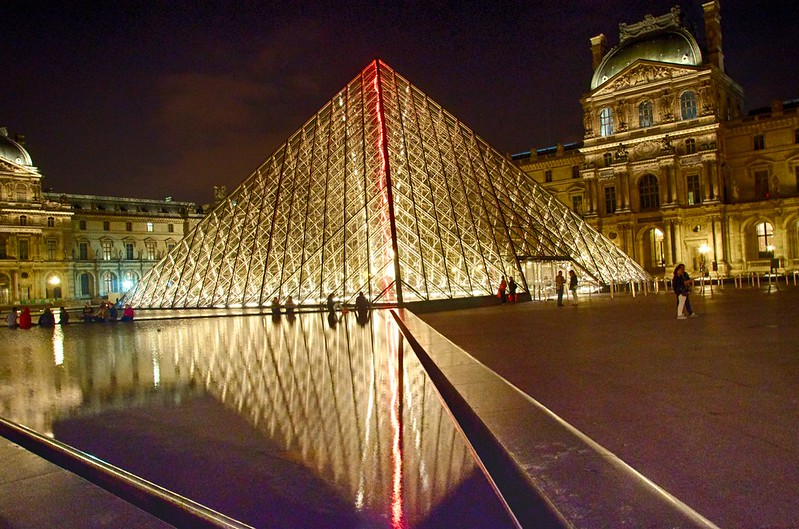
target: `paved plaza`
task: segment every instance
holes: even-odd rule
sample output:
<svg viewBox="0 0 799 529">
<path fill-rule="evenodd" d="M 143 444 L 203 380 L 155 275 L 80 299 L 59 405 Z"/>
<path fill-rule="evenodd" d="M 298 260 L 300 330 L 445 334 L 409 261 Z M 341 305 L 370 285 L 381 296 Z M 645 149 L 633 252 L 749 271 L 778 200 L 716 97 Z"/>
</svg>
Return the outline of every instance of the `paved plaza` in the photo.
<svg viewBox="0 0 799 529">
<path fill-rule="evenodd" d="M 799 476 L 799 449 L 796 442 L 799 429 L 799 330 L 795 324 L 799 308 L 799 287 L 781 285 L 779 290 L 767 287 L 735 289 L 732 285 L 692 295 L 692 304 L 700 317 L 677 321 L 673 293 L 610 297 L 606 294 L 580 298 L 578 306 L 557 307 L 554 301 L 500 305 L 475 309 L 424 314 L 423 319 L 486 365 L 722 528 L 783 529 L 799 527 L 799 501 L 795 492 Z"/>
</svg>

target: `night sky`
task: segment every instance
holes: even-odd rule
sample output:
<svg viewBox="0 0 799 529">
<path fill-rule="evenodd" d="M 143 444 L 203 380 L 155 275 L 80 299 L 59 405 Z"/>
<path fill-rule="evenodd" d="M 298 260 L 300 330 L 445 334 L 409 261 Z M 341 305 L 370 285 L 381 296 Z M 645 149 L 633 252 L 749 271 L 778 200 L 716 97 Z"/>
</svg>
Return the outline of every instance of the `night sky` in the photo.
<svg viewBox="0 0 799 529">
<path fill-rule="evenodd" d="M 0 123 L 11 135 L 22 134 L 35 164 L 44 175 L 43 187 L 62 192 L 211 202 L 214 184 L 233 188 L 377 56 L 502 152 L 518 152 L 582 139 L 581 96 L 588 91 L 592 73 L 589 38 L 603 32 L 612 46 L 618 43 L 618 24 L 667 13 L 675 1 L 583 0 L 508 2 L 349 2 L 340 4 L 260 1 L 153 1 L 149 2 L 1 0 L 0 35 L 5 43 L 0 54 L 5 73 L 0 94 Z M 795 1 L 722 0 L 723 48 L 727 73 L 744 88 L 748 109 L 771 105 L 771 100 L 799 98 L 799 3 Z M 701 0 L 680 2 L 687 21 L 703 32 Z"/>
</svg>

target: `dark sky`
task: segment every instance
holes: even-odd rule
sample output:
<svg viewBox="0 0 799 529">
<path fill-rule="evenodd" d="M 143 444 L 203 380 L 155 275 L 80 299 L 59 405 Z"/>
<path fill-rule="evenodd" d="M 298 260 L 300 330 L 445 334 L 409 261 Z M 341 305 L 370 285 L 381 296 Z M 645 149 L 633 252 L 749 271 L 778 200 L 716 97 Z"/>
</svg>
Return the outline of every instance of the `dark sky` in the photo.
<svg viewBox="0 0 799 529">
<path fill-rule="evenodd" d="M 0 92 L 0 125 L 25 136 L 27 149 L 45 177 L 43 185 L 55 191 L 210 202 L 213 184 L 234 187 L 377 56 L 502 152 L 517 152 L 582 139 L 580 97 L 588 91 L 592 70 L 589 38 L 603 32 L 613 46 L 618 43 L 618 24 L 666 13 L 676 2 L 659 0 L 579 0 L 508 2 L 361 2 L 331 3 L 255 1 L 69 1 L 1 0 L 0 11 L 1 58 L 5 73 Z M 799 99 L 799 3 L 795 0 L 722 0 L 723 47 L 727 71 L 745 90 L 748 109 L 769 105 L 773 99 Z M 687 21 L 703 31 L 700 0 L 680 2 Z"/>
</svg>

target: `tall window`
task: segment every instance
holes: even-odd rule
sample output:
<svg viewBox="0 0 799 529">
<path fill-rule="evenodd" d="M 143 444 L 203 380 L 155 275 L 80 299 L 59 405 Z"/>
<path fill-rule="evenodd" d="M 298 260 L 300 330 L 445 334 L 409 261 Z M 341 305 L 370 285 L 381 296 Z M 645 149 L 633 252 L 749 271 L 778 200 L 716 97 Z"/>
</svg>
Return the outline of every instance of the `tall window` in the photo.
<svg viewBox="0 0 799 529">
<path fill-rule="evenodd" d="M 687 184 L 687 193 L 688 205 L 697 205 L 701 204 L 701 200 L 700 179 L 699 175 L 688 175 L 686 180 Z"/>
<path fill-rule="evenodd" d="M 54 217 L 48 217 L 47 222 L 47 226 L 53 228 L 55 225 Z"/>
<path fill-rule="evenodd" d="M 572 204 L 573 210 L 576 214 L 581 215 L 583 214 L 583 199 L 582 195 L 572 196 Z"/>
<path fill-rule="evenodd" d="M 580 178 L 580 171 L 579 166 L 575 165 L 576 166 L 572 166 L 572 178 L 575 179 Z"/>
<path fill-rule="evenodd" d="M 116 275 L 111 272 L 106 271 L 103 275 L 103 285 L 105 293 L 118 292 L 117 284 L 117 280 Z"/>
<path fill-rule="evenodd" d="M 27 216 L 25 215 L 20 215 L 19 218 L 19 225 L 22 226 L 26 226 L 27 224 Z"/>
<path fill-rule="evenodd" d="M 174 224 L 170 223 L 169 223 L 167 227 L 169 233 L 173 233 L 174 231 Z"/>
<path fill-rule="evenodd" d="M 758 245 L 758 258 L 766 258 L 773 257 L 774 250 L 773 245 L 773 228 L 771 224 L 767 222 L 757 223 L 756 230 Z"/>
<path fill-rule="evenodd" d="M 760 134 L 759 135 L 755 135 L 753 139 L 753 149 L 756 150 L 761 150 L 765 149 L 764 135 Z"/>
<path fill-rule="evenodd" d="M 110 222 L 108 221 L 103 221 L 103 230 L 105 231 L 109 231 L 110 229 Z"/>
<path fill-rule="evenodd" d="M 651 254 L 653 267 L 658 268 L 665 266 L 664 239 L 664 234 L 659 228 L 655 228 L 650 231 L 651 245 Z"/>
<path fill-rule="evenodd" d="M 133 260 L 134 258 L 134 244 L 132 243 L 127 243 L 126 241 L 125 246 L 125 258 L 128 260 Z"/>
<path fill-rule="evenodd" d="M 615 186 L 608 186 L 604 188 L 605 202 L 605 210 L 606 214 L 611 214 L 615 213 L 616 209 L 616 195 Z"/>
<path fill-rule="evenodd" d="M 603 156 L 604 166 L 609 168 L 612 164 L 613 158 L 611 153 L 605 153 Z"/>
<path fill-rule="evenodd" d="M 686 153 L 689 154 L 694 154 L 696 151 L 696 140 L 692 138 L 690 138 L 685 140 Z"/>
<path fill-rule="evenodd" d="M 694 119 L 697 117 L 697 109 L 696 96 L 693 91 L 687 91 L 682 93 L 680 97 L 681 116 L 683 120 Z"/>
<path fill-rule="evenodd" d="M 132 232 L 132 222 L 127 222 L 125 223 L 126 231 L 130 232 L 131 230 Z"/>
<path fill-rule="evenodd" d="M 111 241 L 102 241 L 102 244 L 103 260 L 111 260 L 112 258 L 112 252 L 113 246 Z"/>
<path fill-rule="evenodd" d="M 88 243 L 86 242 L 79 242 L 78 246 L 79 252 L 79 260 L 88 260 Z"/>
<path fill-rule="evenodd" d="M 84 231 L 87 229 L 85 220 L 80 220 L 79 223 L 79 229 L 83 231 Z"/>
<path fill-rule="evenodd" d="M 57 241 L 52 239 L 47 239 L 45 242 L 46 251 L 47 255 L 47 260 L 52 261 L 56 260 Z"/>
<path fill-rule="evenodd" d="M 642 177 L 639 184 L 640 210 L 653 210 L 659 208 L 659 189 L 657 179 L 653 174 L 647 174 Z"/>
<path fill-rule="evenodd" d="M 546 170 L 545 173 L 545 181 L 546 183 L 550 183 L 553 181 L 552 170 Z"/>
<path fill-rule="evenodd" d="M 18 242 L 18 260 L 29 260 L 29 241 L 26 239 L 20 239 Z"/>
<path fill-rule="evenodd" d="M 146 224 L 146 228 L 148 232 L 153 232 L 154 230 L 154 226 L 152 222 L 147 222 Z"/>
<path fill-rule="evenodd" d="M 613 134 L 614 127 L 613 126 L 613 116 L 612 109 L 605 107 L 600 112 L 600 136 L 608 136 Z"/>
<path fill-rule="evenodd" d="M 768 172 L 766 169 L 761 171 L 756 171 L 754 175 L 755 199 L 770 198 Z"/>
<path fill-rule="evenodd" d="M 152 241 L 147 241 L 146 244 L 147 259 L 150 260 L 155 260 L 156 258 L 156 243 Z"/>
<path fill-rule="evenodd" d="M 647 100 L 640 103 L 639 108 L 639 124 L 640 128 L 645 128 L 653 126 L 653 105 L 651 101 Z"/>
<path fill-rule="evenodd" d="M 80 275 L 80 287 L 82 296 L 89 296 L 91 291 L 90 286 L 91 276 L 85 273 Z"/>
</svg>

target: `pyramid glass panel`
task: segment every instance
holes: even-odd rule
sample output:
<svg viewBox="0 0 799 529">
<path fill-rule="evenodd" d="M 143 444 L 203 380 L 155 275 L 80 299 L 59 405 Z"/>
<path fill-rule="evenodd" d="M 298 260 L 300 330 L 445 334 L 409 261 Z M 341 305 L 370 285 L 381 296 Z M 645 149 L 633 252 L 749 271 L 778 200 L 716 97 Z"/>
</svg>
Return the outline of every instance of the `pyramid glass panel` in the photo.
<svg viewBox="0 0 799 529">
<path fill-rule="evenodd" d="M 360 291 L 378 305 L 493 295 L 502 275 L 521 278 L 520 291 L 527 290 L 521 263 L 526 260 L 549 259 L 569 260 L 587 276 L 603 283 L 636 281 L 648 278 L 643 269 L 505 157 L 384 63 L 375 60 L 293 135 L 249 177 L 224 199 L 126 296 L 126 301 L 141 307 L 215 307 L 266 306 L 275 298 L 293 297 L 298 304 L 319 304 L 331 294 L 340 301 L 351 302 Z"/>
</svg>

